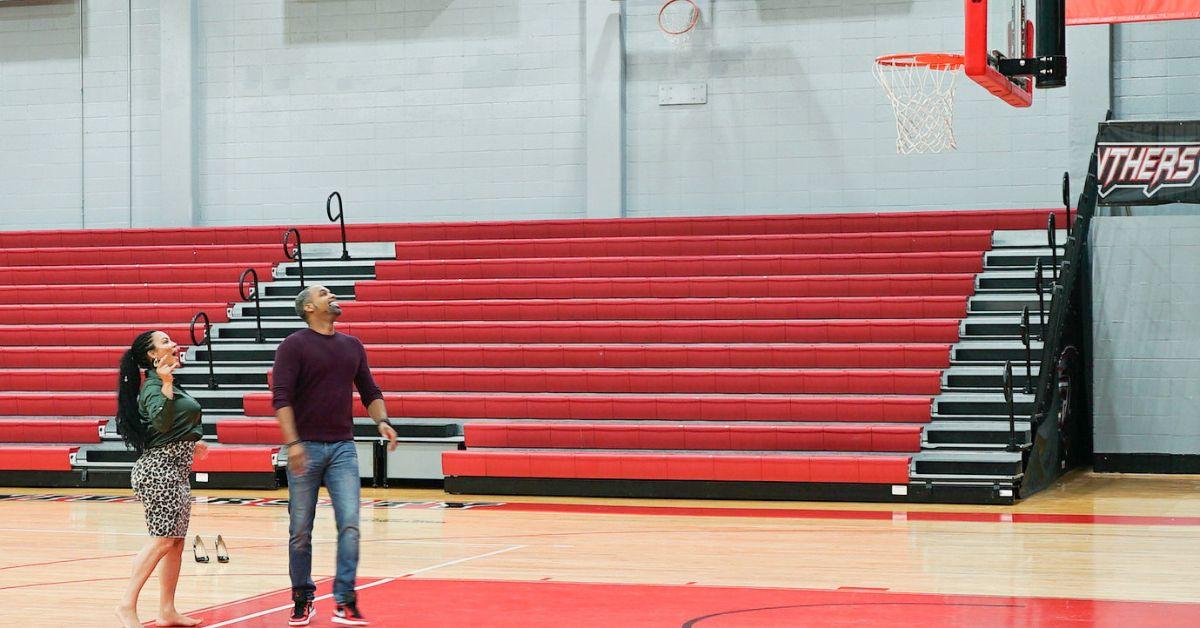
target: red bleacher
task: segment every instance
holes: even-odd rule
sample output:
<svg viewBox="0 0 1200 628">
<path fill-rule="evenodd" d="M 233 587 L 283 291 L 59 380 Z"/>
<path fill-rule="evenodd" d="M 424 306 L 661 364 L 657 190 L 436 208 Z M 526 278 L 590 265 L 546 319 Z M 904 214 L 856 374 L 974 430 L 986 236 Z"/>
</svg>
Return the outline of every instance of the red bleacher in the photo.
<svg viewBox="0 0 1200 628">
<path fill-rule="evenodd" d="M 946 368 L 949 364 L 950 344 L 839 343 L 835 344 L 639 344 L 428 345 L 379 345 L 367 347 L 369 363 L 374 367 L 508 367 L 531 368 L 805 368 Z"/>
<path fill-rule="evenodd" d="M 930 418 L 931 397 L 870 396 L 850 397 L 759 395 L 605 395 L 600 397 L 583 394 L 526 394 L 514 393 L 492 394 L 458 393 L 448 394 L 407 393 L 384 396 L 391 414 L 411 417 L 572 419 L 599 420 L 662 420 L 829 421 L 927 422 Z M 274 416 L 270 393 L 247 393 L 243 402 L 246 415 L 253 417 Z M 368 417 L 361 404 L 354 404 L 354 416 Z"/>
<path fill-rule="evenodd" d="M 851 254 L 706 256 L 634 256 L 624 257 L 424 260 L 403 260 L 379 262 L 376 266 L 377 280 L 518 278 L 629 277 L 675 277 L 777 275 L 836 275 L 900 273 L 979 273 L 983 267 L 983 252 L 964 252 L 872 253 Z"/>
<path fill-rule="evenodd" d="M 363 282 L 356 286 L 356 298 L 367 301 L 519 299 L 704 298 L 759 297 L 863 297 L 920 295 L 925 296 L 971 295 L 974 291 L 975 274 L 906 274 L 860 275 L 696 277 L 551 278 L 431 280 L 400 280 Z"/>
<path fill-rule="evenodd" d="M 0 325 L 37 326 L 37 331 L 52 329 L 51 325 L 74 326 L 82 325 L 93 330 L 97 324 L 110 325 L 127 325 L 138 323 L 172 324 L 178 329 L 181 321 L 187 322 L 196 311 L 211 312 L 210 321 L 215 323 L 227 321 L 227 302 L 183 302 L 179 303 L 132 303 L 124 305 L 96 305 L 82 308 L 78 303 L 64 304 L 38 304 L 33 306 L 23 305 L 0 305 Z M 73 340 L 79 337 L 79 329 L 66 327 L 65 331 L 73 333 Z"/>
<path fill-rule="evenodd" d="M 197 473 L 259 473 L 272 474 L 275 470 L 280 447 L 250 446 L 215 446 L 209 448 L 208 456 L 196 460 L 193 465 L 193 471 Z"/>
<path fill-rule="evenodd" d="M 750 234 L 837 233 L 946 230 L 1044 229 L 1046 213 L 1057 213 L 1061 224 L 1064 211 L 1056 209 L 1012 210 L 935 211 L 912 213 L 883 213 L 633 218 L 590 220 L 560 220 L 465 222 L 437 222 L 410 224 L 352 224 L 345 226 L 350 241 L 377 241 L 576 237 L 606 237 L 652 234 L 661 236 Z M 119 229 L 0 232 L 0 248 L 23 247 L 111 247 L 115 246 L 268 244 L 278 242 L 280 229 L 271 225 L 182 229 Z M 301 226 L 306 242 L 337 242 L 340 237 L 337 225 L 322 224 Z"/>
<path fill-rule="evenodd" d="M 393 416 L 465 420 L 466 450 L 446 453 L 443 472 L 453 477 L 903 484 L 920 440 L 970 296 L 995 229 L 1045 229 L 1047 209 L 964 212 L 347 225 L 350 241 L 394 242 L 398 260 L 378 263 L 376 280 L 358 283 L 339 328 L 362 339 Z M 266 281 L 283 257 L 280 226 L 156 230 L 109 230 L 0 233 L 0 358 L 0 443 L 0 459 L 15 465 L 13 447 L 37 450 L 26 470 L 69 471 L 73 444 L 94 444 L 113 409 L 116 361 L 135 333 L 155 327 L 182 341 L 192 314 L 202 309 L 219 325 L 229 303 L 238 299 L 237 276 L 250 266 Z M 218 421 L 218 446 L 195 470 L 204 473 L 270 473 L 281 439 L 267 392 L 244 395 L 245 415 Z M 336 225 L 301 226 L 305 243 L 338 241 Z"/>
<path fill-rule="evenodd" d="M 774 255 L 860 253 L 899 253 L 949 251 L 984 251 L 991 247 L 991 231 L 929 231 L 923 232 L 835 233 L 762 235 L 671 236 L 560 238 L 513 240 L 416 241 L 396 242 L 396 259 L 430 259 L 635 256 L 657 255 Z"/>
<path fill-rule="evenodd" d="M 274 444 L 283 442 L 282 432 L 276 420 L 231 419 L 219 421 L 216 425 L 218 442 L 225 444 Z"/>
<path fill-rule="evenodd" d="M 10 419 L 0 418 L 0 442 L 17 443 L 99 443 L 107 419 L 66 419 L 62 418 L 48 419 Z"/>
<path fill-rule="evenodd" d="M 543 369 L 479 368 L 473 369 L 373 368 L 372 375 L 382 389 L 397 392 L 414 391 L 538 392 L 720 394 L 885 394 L 934 395 L 940 391 L 941 371 L 933 369 L 610 369 L 600 370 L 579 368 L 561 369 Z"/>
<path fill-rule="evenodd" d="M 710 455 L 680 453 L 658 454 L 594 452 L 547 452 L 467 451 L 443 452 L 443 470 L 449 476 L 480 476 L 522 478 L 607 479 L 822 483 L 903 484 L 908 482 L 910 456 Z"/>
<path fill-rule="evenodd" d="M 953 343 L 959 339 L 959 319 L 844 319 L 840 320 L 729 320 L 581 321 L 487 321 L 339 322 L 339 330 L 357 337 L 364 343 L 376 344 L 573 343 L 938 343 Z"/>
<path fill-rule="evenodd" d="M 871 318 L 883 319 L 962 318 L 966 315 L 967 296 L 893 296 L 887 297 L 703 298 L 625 299 L 524 299 L 461 301 L 358 301 L 342 303 L 343 317 L 348 322 L 392 320 L 422 321 L 471 320 L 725 320 Z"/>
<path fill-rule="evenodd" d="M 71 471 L 73 467 L 74 457 L 80 448 L 76 446 L 56 445 L 22 445 L 0 444 L 0 471 L 41 472 L 58 472 Z"/>
<path fill-rule="evenodd" d="M 618 424 L 614 425 L 596 424 L 531 422 L 527 423 L 476 423 L 465 425 L 465 445 L 469 448 L 514 448 L 527 449 L 564 448 L 569 449 L 795 451 L 914 452 L 920 449 L 921 426 L 835 425 L 774 425 Z"/>
</svg>

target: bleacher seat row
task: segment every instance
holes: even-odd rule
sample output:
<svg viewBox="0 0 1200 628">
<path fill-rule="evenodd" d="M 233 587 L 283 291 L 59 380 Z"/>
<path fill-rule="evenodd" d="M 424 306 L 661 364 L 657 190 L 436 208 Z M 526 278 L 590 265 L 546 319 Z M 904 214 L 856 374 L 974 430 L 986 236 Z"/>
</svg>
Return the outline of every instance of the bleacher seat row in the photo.
<svg viewBox="0 0 1200 628">
<path fill-rule="evenodd" d="M 306 256 L 308 283 L 327 282 L 344 297 L 341 329 L 363 340 L 394 417 L 463 424 L 463 449 L 445 453 L 441 461 L 449 490 L 504 489 L 506 478 L 560 492 L 574 482 L 654 483 L 869 485 L 907 484 L 920 457 L 943 383 L 998 230 L 1042 230 L 1049 210 L 991 211 L 374 225 L 347 225 L 350 241 L 385 243 L 396 259 L 353 260 L 359 270 L 347 271 L 336 260 Z M 195 472 L 241 480 L 275 473 L 280 435 L 271 416 L 267 367 L 275 343 L 298 326 L 289 302 L 299 283 L 279 244 L 282 227 L 0 233 L 0 368 L 0 481 L 22 472 L 70 474 L 120 448 L 106 424 L 114 409 L 115 362 L 135 333 L 156 327 L 185 342 L 191 316 L 202 309 L 213 320 L 218 391 L 204 391 L 215 454 Z M 267 342 L 251 346 L 253 304 L 239 305 L 237 276 L 250 267 L 271 287 L 260 295 Z M 338 241 L 334 225 L 301 226 L 306 244 Z"/>
</svg>

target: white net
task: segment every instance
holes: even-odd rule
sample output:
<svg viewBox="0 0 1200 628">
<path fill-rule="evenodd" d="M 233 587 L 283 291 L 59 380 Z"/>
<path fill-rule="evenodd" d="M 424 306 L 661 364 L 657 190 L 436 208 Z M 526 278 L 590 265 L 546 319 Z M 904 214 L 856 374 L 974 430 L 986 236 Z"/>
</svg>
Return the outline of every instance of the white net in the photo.
<svg viewBox="0 0 1200 628">
<path fill-rule="evenodd" d="M 668 0 L 661 6 L 658 17 L 658 25 L 664 36 L 669 42 L 676 46 L 683 46 L 690 40 L 691 34 L 700 21 L 701 13 L 697 4 L 692 0 Z"/>
<path fill-rule="evenodd" d="M 926 153 L 938 153 L 956 149 L 953 126 L 954 99 L 956 82 L 962 63 L 961 57 L 949 55 L 890 55 L 876 60 L 873 73 L 884 89 L 895 113 L 897 137 L 896 147 L 899 154 Z"/>
</svg>

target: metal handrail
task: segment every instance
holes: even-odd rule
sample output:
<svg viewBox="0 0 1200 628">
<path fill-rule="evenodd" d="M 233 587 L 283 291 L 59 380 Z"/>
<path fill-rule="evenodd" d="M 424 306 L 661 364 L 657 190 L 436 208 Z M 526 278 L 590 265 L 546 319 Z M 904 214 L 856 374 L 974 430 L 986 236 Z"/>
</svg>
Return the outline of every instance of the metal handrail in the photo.
<svg viewBox="0 0 1200 628">
<path fill-rule="evenodd" d="M 1070 179 L 1069 172 L 1064 172 L 1063 174 L 1062 189 L 1062 199 L 1066 215 L 1066 228 L 1068 231 L 1068 235 L 1071 231 L 1072 226 L 1070 197 Z"/>
<path fill-rule="evenodd" d="M 260 293 L 260 282 L 255 268 L 247 268 L 239 278 L 239 293 L 243 301 L 250 301 L 251 295 L 246 292 L 246 279 L 249 275 L 253 280 L 251 287 L 253 299 L 255 304 L 256 342 L 260 343 L 265 342 L 265 338 L 262 329 Z"/>
<path fill-rule="evenodd" d="M 351 259 L 348 250 L 342 198 L 338 191 L 333 191 L 327 199 L 326 206 L 327 216 L 331 222 L 340 222 L 340 226 L 342 247 L 342 254 L 340 260 L 347 261 Z M 337 197 L 338 214 L 334 216 L 332 210 L 332 200 Z"/>
<path fill-rule="evenodd" d="M 1048 244 L 1051 250 L 1052 266 L 1052 272 L 1055 283 L 1057 282 L 1059 274 L 1058 271 L 1058 258 L 1056 248 L 1057 244 L 1056 233 L 1055 215 L 1050 212 L 1047 222 L 1047 230 Z"/>
<path fill-rule="evenodd" d="M 1072 431 L 1087 428 L 1090 410 L 1086 401 L 1077 409 L 1063 408 L 1069 402 L 1060 379 L 1078 377 L 1083 388 L 1081 399 L 1087 400 L 1091 393 L 1085 389 L 1090 384 L 1084 366 L 1090 358 L 1088 354 L 1090 306 L 1086 273 L 1089 230 L 1099 201 L 1098 168 L 1098 152 L 1094 148 L 1073 215 L 1066 226 L 1067 238 L 1062 257 L 1063 263 L 1060 269 L 1056 258 L 1054 280 L 1049 287 L 1050 296 L 1045 311 L 1037 381 L 1034 387 L 1033 411 L 1031 415 L 1031 438 L 1022 460 L 1022 494 L 1028 494 L 1049 487 L 1069 463 L 1062 445 Z M 1063 416 L 1055 422 L 1048 418 L 1057 411 Z M 1078 362 L 1071 362 L 1066 358 L 1073 355 L 1078 356 Z"/>
<path fill-rule="evenodd" d="M 284 232 L 283 241 L 283 245 L 285 257 L 290 260 L 297 261 L 299 265 L 300 279 L 300 287 L 302 290 L 305 286 L 304 268 L 302 254 L 302 242 L 299 230 L 295 228 L 291 228 Z M 290 247 L 290 235 L 295 234 L 295 247 Z"/>
<path fill-rule="evenodd" d="M 1077 206 L 1075 218 L 1070 224 L 1061 267 L 1055 275 L 1054 282 L 1049 287 L 1049 301 L 1041 334 L 1043 343 L 1039 362 L 1040 370 L 1034 390 L 1034 411 L 1031 417 L 1034 429 L 1041 428 L 1059 395 L 1057 381 L 1058 363 L 1066 348 L 1065 344 L 1072 341 L 1068 337 L 1081 332 L 1074 326 L 1087 323 L 1079 320 L 1077 299 L 1086 299 L 1086 295 L 1080 292 L 1083 279 L 1080 271 L 1086 266 L 1083 259 L 1091 220 L 1094 215 L 1098 196 L 1098 188 L 1096 176 L 1097 158 L 1094 152 Z"/>
<path fill-rule="evenodd" d="M 1025 349 L 1026 375 L 1026 382 L 1023 391 L 1026 394 L 1032 394 L 1033 390 L 1031 367 L 1032 358 L 1031 353 L 1031 347 L 1029 309 L 1026 305 L 1022 311 L 1020 326 L 1021 338 L 1022 343 Z"/>
<path fill-rule="evenodd" d="M 1043 268 L 1041 258 L 1038 257 L 1035 264 L 1035 289 L 1038 297 L 1039 319 L 1039 340 L 1044 340 L 1046 331 L 1045 308 L 1043 287 L 1042 283 L 1043 279 Z"/>
<path fill-rule="evenodd" d="M 1012 365 L 1010 361 L 1005 362 L 1003 377 L 1003 391 L 1009 417 L 1009 442 L 1006 448 L 1007 451 L 1014 452 L 1019 450 L 1016 440 L 1015 425 L 1015 418 L 1013 396 Z"/>
<path fill-rule="evenodd" d="M 215 390 L 218 386 L 215 376 L 214 357 L 211 334 L 211 324 L 208 315 L 202 311 L 196 314 L 191 320 L 189 328 L 191 339 L 194 347 L 202 343 L 206 344 L 208 356 L 209 374 L 208 388 Z M 197 321 L 203 319 L 204 338 L 201 340 L 196 338 L 196 325 Z"/>
</svg>

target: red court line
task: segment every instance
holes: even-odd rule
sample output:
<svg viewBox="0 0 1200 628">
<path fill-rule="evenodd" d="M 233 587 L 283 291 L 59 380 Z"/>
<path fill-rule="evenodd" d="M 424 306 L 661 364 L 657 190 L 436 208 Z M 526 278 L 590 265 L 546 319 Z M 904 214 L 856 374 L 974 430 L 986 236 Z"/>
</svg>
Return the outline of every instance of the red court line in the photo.
<svg viewBox="0 0 1200 628">
<path fill-rule="evenodd" d="M 453 580 L 402 578 L 363 591 L 359 596 L 362 613 L 377 626 L 533 628 L 607 628 L 615 626 L 690 628 L 776 628 L 780 626 L 921 626 L 925 628 L 955 628 L 963 626 L 1013 626 L 1076 627 L 1102 625 L 1146 628 L 1200 625 L 1200 604 L 923 594 L 851 590 L 818 590 L 767 588 L 569 583 L 536 581 Z M 281 626 L 286 610 L 241 621 L 237 619 L 290 602 L 287 592 L 276 595 L 229 606 L 212 613 L 201 613 L 206 625 L 230 620 L 232 625 L 252 627 Z M 331 625 L 332 600 L 318 601 L 315 626 Z"/>
<path fill-rule="evenodd" d="M 1200 526 L 1200 517 L 1164 517 L 1152 516 L 1028 513 L 864 510 L 749 508 L 646 506 L 605 505 L 554 503 L 510 502 L 476 509 L 534 512 L 649 515 L 656 516 L 684 516 L 813 519 L 888 520 L 1007 523 L 1164 526 Z"/>
</svg>

